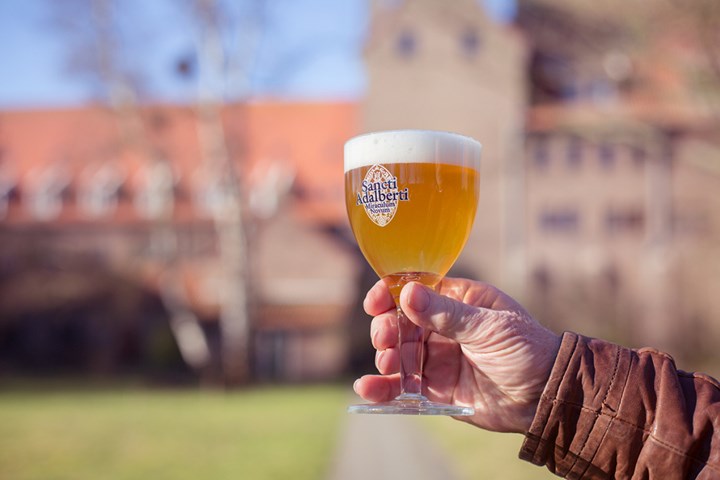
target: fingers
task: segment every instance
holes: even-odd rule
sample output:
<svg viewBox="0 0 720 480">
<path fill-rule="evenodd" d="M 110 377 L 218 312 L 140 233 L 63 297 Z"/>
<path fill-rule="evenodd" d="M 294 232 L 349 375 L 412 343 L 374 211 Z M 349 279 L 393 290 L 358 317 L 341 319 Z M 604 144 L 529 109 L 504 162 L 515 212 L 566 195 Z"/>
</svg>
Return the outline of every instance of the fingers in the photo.
<svg viewBox="0 0 720 480">
<path fill-rule="evenodd" d="M 397 314 L 393 311 L 375 317 L 372 321 L 370 331 L 372 346 L 378 350 L 383 350 L 394 347 L 397 343 L 398 337 Z"/>
<path fill-rule="evenodd" d="M 386 350 L 377 350 L 375 357 L 375 362 L 378 372 L 384 375 L 395 373 L 399 372 L 400 366 L 400 357 L 397 349 L 388 349 Z"/>
<path fill-rule="evenodd" d="M 365 312 L 369 315 L 376 316 L 395 308 L 395 304 L 391 294 L 384 282 L 380 280 L 368 291 L 363 304 Z"/>
<path fill-rule="evenodd" d="M 357 380 L 353 387 L 356 393 L 364 399 L 373 402 L 380 402 L 392 400 L 400 394 L 400 381 L 399 374 L 394 374 L 385 376 L 377 375 L 366 375 Z"/>
<path fill-rule="evenodd" d="M 467 343 L 477 338 L 478 328 L 483 321 L 497 316 L 497 312 L 483 308 L 472 306 L 440 294 L 416 282 L 412 282 L 405 286 L 401 292 L 400 303 L 405 314 L 414 324 L 436 332 L 460 343 Z"/>
</svg>

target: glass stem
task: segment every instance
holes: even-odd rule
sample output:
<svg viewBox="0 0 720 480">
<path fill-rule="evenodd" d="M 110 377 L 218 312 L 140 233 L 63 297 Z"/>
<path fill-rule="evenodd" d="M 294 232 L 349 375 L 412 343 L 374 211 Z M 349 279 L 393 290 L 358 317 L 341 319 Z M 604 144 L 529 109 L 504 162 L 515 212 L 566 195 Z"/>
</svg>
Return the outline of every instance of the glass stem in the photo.
<svg viewBox="0 0 720 480">
<path fill-rule="evenodd" d="M 400 386 L 401 392 L 398 399 L 403 399 L 422 398 L 422 374 L 424 358 L 425 340 L 425 334 L 424 330 L 413 323 L 407 318 L 401 308 L 397 306 L 398 336 L 398 345 L 400 353 Z"/>
</svg>

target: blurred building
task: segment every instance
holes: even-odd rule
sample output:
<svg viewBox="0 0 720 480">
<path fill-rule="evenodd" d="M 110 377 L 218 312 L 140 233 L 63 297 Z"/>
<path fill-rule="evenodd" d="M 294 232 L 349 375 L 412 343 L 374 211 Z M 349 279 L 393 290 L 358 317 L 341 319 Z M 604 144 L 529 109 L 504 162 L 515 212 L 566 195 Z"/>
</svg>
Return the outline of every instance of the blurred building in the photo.
<svg viewBox="0 0 720 480">
<path fill-rule="evenodd" d="M 369 93 L 362 106 L 363 129 L 422 128 L 457 131 L 475 137 L 484 144 L 481 199 L 475 230 L 455 271 L 494 282 L 527 302 L 541 319 L 557 329 L 574 329 L 638 345 L 651 344 L 697 360 L 713 356 L 712 340 L 720 328 L 720 304 L 712 292 L 720 288 L 720 201 L 720 149 L 715 104 L 694 86 L 699 72 L 709 69 L 701 47 L 689 41 L 686 26 L 661 36 L 648 35 L 633 21 L 649 9 L 617 2 L 599 6 L 593 1 L 521 0 L 515 25 L 499 25 L 488 20 L 478 2 L 471 0 L 448 3 L 420 0 L 409 2 L 374 2 L 373 20 L 365 53 L 369 72 Z"/>
<path fill-rule="evenodd" d="M 416 0 L 411 2 L 373 2 L 372 20 L 365 52 L 368 75 L 368 92 L 362 106 L 362 128 L 367 131 L 390 129 L 411 128 L 453 131 L 473 137 L 483 143 L 480 203 L 473 232 L 458 266 L 467 274 L 488 279 L 510 281 L 518 275 L 511 270 L 515 265 L 514 225 L 505 223 L 512 198 L 509 194 L 517 186 L 506 183 L 509 176 L 503 173 L 521 153 L 521 143 L 525 110 L 527 103 L 525 76 L 527 45 L 520 31 L 510 25 L 501 25 L 490 20 L 477 0 L 459 0 L 451 2 L 439 2 L 431 0 Z"/>
<path fill-rule="evenodd" d="M 451 130 L 474 137 L 484 143 L 480 205 L 471 238 L 453 273 L 494 282 L 526 302 L 536 316 L 557 330 L 572 329 L 636 345 L 651 344 L 696 361 L 717 360 L 713 340 L 720 331 L 720 203 L 720 136 L 716 125 L 720 102 L 707 100 L 719 90 L 695 88 L 704 68 L 703 51 L 676 29 L 657 36 L 639 35 L 618 2 L 523 0 L 514 25 L 491 22 L 477 0 L 374 1 L 365 54 L 368 76 L 368 95 L 358 103 L 263 102 L 227 106 L 222 110 L 226 149 L 239 173 L 248 256 L 251 364 L 256 378 L 294 380 L 334 377 L 349 366 L 363 372 L 373 368 L 367 317 L 361 312 L 361 295 L 376 280 L 349 237 L 345 216 L 342 176 L 342 146 L 346 139 L 361 132 L 401 128 Z M 154 105 L 130 113 L 99 108 L 0 112 L 0 373 L 14 362 L 106 369 L 142 358 L 159 364 L 173 354 L 201 372 L 217 370 L 223 337 L 220 306 L 229 286 L 219 274 L 224 268 L 214 211 L 224 198 L 228 174 L 205 160 L 197 111 L 189 107 Z"/>
<path fill-rule="evenodd" d="M 192 108 L 173 106 L 149 106 L 127 114 L 96 107 L 60 110 L 1 111 L 0 116 L 0 322 L 0 370 L 18 368 L 114 371 L 134 364 L 166 361 L 177 347 L 185 362 L 210 375 L 217 370 L 223 333 L 219 320 L 224 283 L 215 208 L 223 199 L 226 173 L 202 159 L 197 115 Z M 268 102 L 229 106 L 222 112 L 228 155 L 240 173 L 248 256 L 251 364 L 257 377 L 291 379 L 329 378 L 341 372 L 346 363 L 345 312 L 355 293 L 356 258 L 335 232 L 345 220 L 342 184 L 342 149 L 344 141 L 357 131 L 355 104 L 279 103 Z"/>
<path fill-rule="evenodd" d="M 539 314 L 560 328 L 573 328 L 640 346 L 648 344 L 674 352 L 679 357 L 696 364 L 718 360 L 712 339 L 720 333 L 720 302 L 712 292 L 720 288 L 720 133 L 717 123 L 720 77 L 712 88 L 710 60 L 689 19 L 680 20 L 681 10 L 668 5 L 631 5 L 610 2 L 602 6 L 592 2 L 565 3 L 552 0 L 522 1 L 517 22 L 526 34 L 531 48 L 528 72 L 531 105 L 528 112 L 523 167 L 528 292 Z"/>
</svg>

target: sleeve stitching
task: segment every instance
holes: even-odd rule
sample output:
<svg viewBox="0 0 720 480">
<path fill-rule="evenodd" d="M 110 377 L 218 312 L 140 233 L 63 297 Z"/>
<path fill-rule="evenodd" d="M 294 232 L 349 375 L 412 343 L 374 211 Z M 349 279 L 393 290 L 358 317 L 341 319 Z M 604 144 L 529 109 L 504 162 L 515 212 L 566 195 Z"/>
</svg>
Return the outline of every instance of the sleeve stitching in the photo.
<svg viewBox="0 0 720 480">
<path fill-rule="evenodd" d="M 602 401 L 600 402 L 603 407 L 606 403 L 607 398 L 615 383 L 616 378 L 618 371 L 620 362 L 620 358 L 621 348 L 617 345 L 616 348 L 614 363 L 614 369 L 609 384 Z"/>
<path fill-rule="evenodd" d="M 616 380 L 615 378 L 619 369 L 620 361 L 620 353 L 623 351 L 618 347 L 616 359 L 616 367 L 611 380 L 610 385 L 602 402 L 601 403 L 598 415 L 603 415 L 610 418 L 602 435 L 598 444 L 598 447 L 590 459 L 588 465 L 582 475 L 585 475 L 588 467 L 595 459 L 600 448 L 613 425 L 613 422 L 618 421 L 621 423 L 627 424 L 638 430 L 643 432 L 644 436 L 648 433 L 642 425 L 642 427 L 631 422 L 629 422 L 618 416 L 620 405 L 618 401 L 617 409 L 607 405 L 606 401 L 610 391 L 614 385 Z M 627 388 L 630 376 L 628 368 L 625 376 L 620 395 L 620 399 L 622 399 Z M 603 412 L 603 407 L 608 409 L 612 412 L 612 416 Z"/>
<path fill-rule="evenodd" d="M 601 409 L 605 402 L 614 384 L 618 369 L 620 353 L 620 346 L 615 346 L 615 354 L 613 372 L 605 393 L 601 402 Z M 602 411 L 598 410 L 594 410 L 596 420 L 588 430 L 586 435 L 578 451 L 580 454 L 584 451 L 588 441 L 591 437 L 597 423 L 597 419 L 600 415 Z M 575 468 L 580 455 L 577 456 L 566 473 L 572 472 Z M 594 458 L 596 452 L 592 452 L 591 458 Z"/>
</svg>

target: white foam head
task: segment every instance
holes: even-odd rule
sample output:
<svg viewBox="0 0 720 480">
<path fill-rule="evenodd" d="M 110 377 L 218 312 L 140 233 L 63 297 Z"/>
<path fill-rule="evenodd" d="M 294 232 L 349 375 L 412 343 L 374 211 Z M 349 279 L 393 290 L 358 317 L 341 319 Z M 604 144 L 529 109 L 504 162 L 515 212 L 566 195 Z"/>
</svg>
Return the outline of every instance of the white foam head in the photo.
<svg viewBox="0 0 720 480">
<path fill-rule="evenodd" d="M 378 164 L 407 163 L 444 163 L 461 165 L 470 167 L 480 170 L 480 154 L 482 146 L 479 142 L 469 137 L 454 133 L 448 132 L 425 130 L 397 130 L 369 133 L 354 137 L 346 142 L 344 148 L 344 172 L 360 167 Z"/>
</svg>

